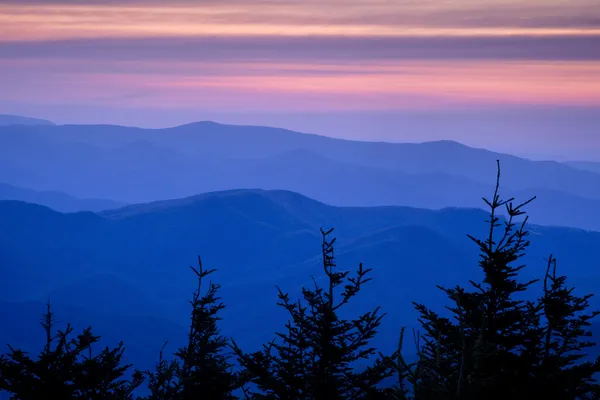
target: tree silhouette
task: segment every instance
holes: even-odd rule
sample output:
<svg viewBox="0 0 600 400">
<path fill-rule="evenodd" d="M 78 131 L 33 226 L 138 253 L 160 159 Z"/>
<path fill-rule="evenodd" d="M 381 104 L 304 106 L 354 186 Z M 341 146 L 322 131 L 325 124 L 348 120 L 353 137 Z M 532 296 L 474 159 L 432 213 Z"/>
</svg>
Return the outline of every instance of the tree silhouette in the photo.
<svg viewBox="0 0 600 400">
<path fill-rule="evenodd" d="M 582 356 L 582 350 L 592 345 L 582 339 L 590 333 L 585 329 L 598 312 L 586 313 L 589 296 L 577 297 L 565 285 L 565 278 L 556 276 L 555 261 L 551 256 L 545 279 L 543 296 L 536 301 L 525 301 L 522 294 L 538 280 L 519 281 L 519 272 L 525 266 L 519 263 L 529 245 L 524 208 L 532 199 L 514 206 L 513 199 L 503 200 L 499 197 L 500 163 L 494 195 L 491 201 L 484 200 L 490 209 L 489 234 L 483 239 L 471 238 L 480 248 L 480 266 L 485 274 L 482 282 L 470 282 L 473 289 L 469 291 L 461 287 L 441 288 L 451 302 L 450 317 L 444 317 L 421 304 L 414 304 L 420 314 L 419 321 L 424 332 L 419 337 L 417 361 L 409 365 L 400 356 L 397 362 L 401 381 L 397 389 L 397 398 L 432 399 L 527 399 L 537 398 L 574 399 L 596 395 L 598 388 L 591 376 L 600 370 L 598 361 L 576 363 Z M 505 206 L 507 217 L 502 225 L 498 212 Z M 411 385 L 412 390 L 406 390 L 405 384 Z M 522 223 L 515 222 L 519 217 L 523 218 Z"/>
<path fill-rule="evenodd" d="M 566 283 L 566 277 L 557 275 L 557 260 L 550 254 L 544 282 L 544 293 L 538 304 L 544 324 L 540 332 L 541 339 L 538 343 L 537 354 L 538 360 L 534 374 L 537 392 L 543 397 L 550 398 L 570 399 L 587 398 L 600 398 L 600 386 L 596 384 L 593 375 L 600 371 L 600 359 L 581 361 L 586 355 L 585 350 L 596 344 L 583 339 L 592 335 L 589 329 L 590 321 L 600 313 L 599 311 L 587 312 L 589 305 L 589 299 L 593 295 L 578 296 L 574 294 L 574 288 L 568 287 Z"/>
<path fill-rule="evenodd" d="M 321 229 L 323 266 L 328 283 L 324 289 L 315 282 L 314 289 L 302 288 L 302 300 L 291 301 L 288 294 L 279 289 L 279 306 L 284 307 L 291 317 L 285 332 L 276 334 L 279 339 L 263 346 L 263 350 L 247 355 L 234 343 L 234 348 L 239 357 L 239 361 L 249 382 L 255 387 L 254 391 L 248 390 L 247 394 L 257 399 L 350 399 L 383 398 L 383 392 L 376 386 L 392 373 L 391 364 L 382 356 L 369 366 L 361 370 L 355 366 L 356 361 L 368 359 L 375 355 L 375 349 L 367 345 L 375 335 L 383 316 L 378 308 L 353 320 L 346 320 L 339 317 L 340 308 L 349 304 L 350 300 L 358 294 L 362 286 L 371 279 L 366 277 L 370 270 L 360 265 L 355 276 L 349 276 L 349 272 L 337 272 L 334 257 L 334 239 L 328 240 L 333 229 L 326 232 Z"/>
<path fill-rule="evenodd" d="M 64 331 L 59 330 L 55 333 L 54 327 L 55 319 L 49 303 L 41 321 L 46 337 L 46 344 L 37 359 L 32 359 L 26 352 L 10 347 L 10 352 L 0 358 L 0 391 L 10 392 L 13 399 L 39 399 L 43 398 L 70 399 L 133 399 L 133 391 L 143 383 L 143 377 L 139 371 L 135 371 L 130 381 L 123 378 L 132 365 L 121 365 L 124 349 L 123 343 L 112 349 L 106 348 L 96 355 L 92 354 L 92 344 L 99 342 L 99 337 L 93 335 L 89 327 L 72 339 L 73 328 L 69 324 Z"/>
<path fill-rule="evenodd" d="M 589 341 L 591 322 L 600 312 L 589 311 L 591 295 L 579 295 L 557 271 L 557 260 L 550 254 L 542 281 L 522 279 L 523 259 L 530 244 L 525 208 L 534 198 L 515 205 L 514 199 L 503 200 L 500 196 L 500 163 L 492 200 L 483 199 L 490 209 L 489 229 L 484 238 L 469 237 L 477 246 L 483 279 L 471 282 L 469 287 L 438 288 L 444 292 L 450 304 L 443 312 L 436 312 L 423 304 L 413 303 L 418 311 L 421 332 L 412 331 L 417 351 L 415 361 L 409 362 L 402 355 L 406 329 L 401 330 L 397 351 L 389 358 L 377 352 L 371 344 L 385 315 L 377 308 L 348 320 L 341 316 L 371 277 L 361 263 L 354 275 L 337 269 L 334 253 L 335 238 L 329 239 L 333 230 L 321 230 L 323 270 L 326 284 L 321 285 L 313 278 L 314 288 L 302 288 L 300 299 L 294 300 L 278 287 L 278 304 L 290 315 L 285 329 L 259 351 L 247 354 L 233 341 L 223 336 L 219 330 L 220 313 L 225 307 L 218 295 L 220 285 L 209 282 L 205 292 L 202 285 L 215 270 L 205 270 L 199 256 L 197 268 L 191 267 L 199 284 L 191 299 L 191 320 L 187 343 L 168 359 L 164 358 L 164 345 L 153 371 L 135 372 L 128 378 L 131 365 L 122 364 L 125 346 L 107 347 L 94 356 L 92 346 L 100 340 L 88 328 L 74 338 L 70 323 L 64 331 L 55 329 L 54 315 L 49 304 L 41 322 L 46 338 L 44 348 L 35 360 L 23 351 L 9 347 L 10 352 L 0 356 L 0 392 L 9 392 L 13 399 L 133 399 L 135 391 L 147 377 L 149 393 L 145 400 L 236 399 L 234 393 L 242 387 L 246 398 L 312 400 L 370 399 L 420 400 L 539 399 L 568 400 L 600 398 L 600 387 L 594 378 L 600 371 L 600 358 L 592 359 L 585 352 L 595 344 Z M 397 386 L 384 389 L 383 381 L 394 373 L 398 376 Z M 237 373 L 227 352 L 231 347 L 241 369 Z M 529 294 L 537 287 L 541 288 L 538 298 Z M 499 216 L 504 207 L 506 216 Z"/>
<path fill-rule="evenodd" d="M 151 392 L 149 399 L 235 399 L 232 393 L 240 386 L 238 377 L 233 371 L 233 365 L 229 363 L 225 350 L 229 345 L 229 340 L 220 334 L 218 323 L 220 319 L 218 313 L 225 307 L 217 295 L 220 285 L 210 282 L 207 291 L 202 295 L 202 284 L 204 279 L 216 270 L 204 270 L 200 257 L 198 257 L 199 269 L 190 267 L 196 275 L 198 282 L 198 288 L 194 293 L 190 303 L 192 307 L 190 328 L 187 345 L 176 352 L 174 360 L 168 361 L 164 359 L 162 349 L 158 363 L 154 372 L 146 371 L 150 383 L 149 388 Z"/>
<path fill-rule="evenodd" d="M 159 360 L 155 366 L 154 371 L 144 371 L 144 375 L 146 375 L 148 383 L 147 386 L 150 394 L 143 399 L 148 400 L 159 400 L 176 399 L 180 398 L 180 386 L 178 378 L 178 374 L 180 366 L 176 359 L 168 360 L 164 359 L 164 349 L 168 343 L 165 343 L 159 354 Z"/>
</svg>

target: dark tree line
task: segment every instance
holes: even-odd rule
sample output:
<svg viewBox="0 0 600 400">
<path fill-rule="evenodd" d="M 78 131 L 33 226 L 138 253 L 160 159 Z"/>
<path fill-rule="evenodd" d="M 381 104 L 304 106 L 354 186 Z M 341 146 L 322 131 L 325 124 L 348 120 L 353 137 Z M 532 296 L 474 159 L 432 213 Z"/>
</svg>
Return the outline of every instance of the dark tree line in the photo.
<svg viewBox="0 0 600 400">
<path fill-rule="evenodd" d="M 49 306 L 41 322 L 47 338 L 45 347 L 36 358 L 14 348 L 0 358 L 0 390 L 10 393 L 14 399 L 68 398 L 81 399 L 143 399 L 133 393 L 145 383 L 149 400 L 202 399 L 296 399 L 300 400 L 371 399 L 435 400 L 440 399 L 600 399 L 600 387 L 594 379 L 600 368 L 600 359 L 586 360 L 586 350 L 596 344 L 589 342 L 591 320 L 599 313 L 589 310 L 589 296 L 577 296 L 557 270 L 557 260 L 550 254 L 540 294 L 536 300 L 524 300 L 524 295 L 538 280 L 521 280 L 522 259 L 529 245 L 524 208 L 531 200 L 515 205 L 514 199 L 502 200 L 499 194 L 500 168 L 492 200 L 484 200 L 490 209 L 489 232 L 484 238 L 470 237 L 479 249 L 483 280 L 470 282 L 470 287 L 441 288 L 448 298 L 448 309 L 437 312 L 422 304 L 414 304 L 419 314 L 420 331 L 412 333 L 418 354 L 410 361 L 403 353 L 405 330 L 401 331 L 398 350 L 391 354 L 381 354 L 371 345 L 385 314 L 378 308 L 348 320 L 340 316 L 341 307 L 349 307 L 370 279 L 371 270 L 359 265 L 354 274 L 337 269 L 331 230 L 322 232 L 322 255 L 325 284 L 302 289 L 301 297 L 294 300 L 278 287 L 278 305 L 287 311 L 290 320 L 260 351 L 247 353 L 232 340 L 221 335 L 219 328 L 219 312 L 225 307 L 218 295 L 219 285 L 209 281 L 205 289 L 206 278 L 215 270 L 205 270 L 199 258 L 198 268 L 192 268 L 199 284 L 191 299 L 191 320 L 187 344 L 171 357 L 165 358 L 162 349 L 154 371 L 131 371 L 132 366 L 122 363 L 124 344 L 94 354 L 91 347 L 100 339 L 88 328 L 74 338 L 70 325 L 63 331 L 55 331 L 53 314 Z M 507 215 L 503 220 L 499 215 L 503 208 Z"/>
<path fill-rule="evenodd" d="M 91 346 L 99 341 L 99 337 L 92 334 L 90 327 L 74 337 L 72 327 L 68 324 L 65 330 L 56 330 L 54 314 L 49 305 L 40 322 L 45 332 L 46 342 L 42 351 L 34 360 L 26 352 L 10 347 L 10 353 L 0 356 L 0 392 L 5 391 L 12 394 L 11 398 L 27 400 L 52 398 L 57 399 L 134 399 L 133 393 L 143 382 L 143 375 L 136 370 L 130 380 L 124 379 L 124 375 L 132 366 L 121 363 L 124 350 L 122 342 L 114 349 L 106 348 L 94 356 Z"/>
</svg>

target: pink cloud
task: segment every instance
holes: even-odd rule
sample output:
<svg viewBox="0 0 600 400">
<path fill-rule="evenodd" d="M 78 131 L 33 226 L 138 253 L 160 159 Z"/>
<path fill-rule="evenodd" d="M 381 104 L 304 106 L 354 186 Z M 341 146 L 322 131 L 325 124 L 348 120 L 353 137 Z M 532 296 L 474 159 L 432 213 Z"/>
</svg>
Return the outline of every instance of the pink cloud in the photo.
<svg viewBox="0 0 600 400">
<path fill-rule="evenodd" d="M 0 65 L 0 82 L 5 89 L 0 95 L 0 100 L 48 102 L 84 102 L 90 104 L 132 107 L 197 108 L 207 110 L 269 111 L 312 110 L 386 110 L 414 108 L 444 108 L 454 105 L 555 105 L 600 106 L 600 61 L 549 62 L 545 61 L 496 61 L 422 60 L 382 61 L 368 65 L 352 64 L 246 63 L 190 62 L 163 61 L 152 63 L 126 62 L 110 62 L 45 60 L 43 64 L 35 60 L 14 60 Z"/>
</svg>

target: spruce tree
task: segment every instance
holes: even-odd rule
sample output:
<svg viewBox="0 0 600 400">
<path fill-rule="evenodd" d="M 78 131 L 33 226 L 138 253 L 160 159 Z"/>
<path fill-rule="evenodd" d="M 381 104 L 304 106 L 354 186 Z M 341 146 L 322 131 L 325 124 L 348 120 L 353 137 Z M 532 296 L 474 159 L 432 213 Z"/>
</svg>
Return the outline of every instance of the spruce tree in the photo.
<svg viewBox="0 0 600 400">
<path fill-rule="evenodd" d="M 598 362 L 575 363 L 582 357 L 581 351 L 591 345 L 583 339 L 590 334 L 585 328 L 597 313 L 586 313 L 589 296 L 578 297 L 565 287 L 564 277 L 556 277 L 554 270 L 546 272 L 544 293 L 538 301 L 525 301 L 522 296 L 537 280 L 521 281 L 518 274 L 524 266 L 520 261 L 529 245 L 524 208 L 532 199 L 514 206 L 513 199 L 503 200 L 499 197 L 500 167 L 498 163 L 498 173 L 494 195 L 491 201 L 484 200 L 490 209 L 489 234 L 483 239 L 471 238 L 480 249 L 480 264 L 484 277 L 482 282 L 471 281 L 471 292 L 462 287 L 442 288 L 451 303 L 449 317 L 442 316 L 421 304 L 416 304 L 423 333 L 419 338 L 417 361 L 409 366 L 400 358 L 398 366 L 402 380 L 413 388 L 408 394 L 399 389 L 397 398 L 413 398 L 417 400 L 442 399 L 528 399 L 536 398 L 575 399 L 593 395 L 598 389 L 591 376 L 600 370 Z M 501 207 L 505 207 L 507 216 L 502 225 L 498 214 Z M 519 217 L 524 219 L 519 223 L 515 222 Z"/>
<path fill-rule="evenodd" d="M 178 399 L 180 388 L 178 377 L 178 373 L 180 367 L 177 359 L 166 360 L 164 357 L 164 349 L 168 343 L 165 343 L 159 354 L 159 360 L 155 366 L 154 371 L 144 371 L 144 373 L 147 377 L 147 386 L 150 394 L 142 399 L 146 400 L 161 400 Z"/>
<path fill-rule="evenodd" d="M 176 352 L 174 360 L 168 361 L 164 359 L 161 351 L 160 358 L 154 372 L 145 372 L 149 379 L 150 399 L 234 399 L 233 393 L 239 386 L 239 378 L 233 371 L 233 366 L 225 352 L 230 347 L 229 340 L 220 334 L 218 323 L 221 318 L 217 315 L 225 307 L 217 295 L 220 285 L 210 282 L 205 293 L 202 293 L 203 280 L 216 270 L 204 270 L 200 256 L 198 259 L 199 269 L 191 267 L 198 280 L 198 288 L 194 293 L 190 303 L 192 307 L 190 329 L 188 336 L 188 343 Z"/>
<path fill-rule="evenodd" d="M 363 285 L 370 280 L 367 276 L 370 271 L 360 264 L 355 276 L 337 270 L 334 257 L 334 239 L 327 239 L 334 229 L 325 232 L 321 229 L 323 266 L 327 282 L 326 287 L 320 287 L 315 280 L 313 289 L 302 288 L 302 300 L 292 301 L 287 293 L 278 288 L 279 305 L 289 313 L 290 319 L 284 332 L 275 334 L 280 339 L 263 346 L 263 350 L 247 355 L 234 343 L 234 347 L 245 375 L 253 388 L 246 393 L 257 399 L 312 399 L 319 400 L 383 398 L 383 392 L 376 386 L 392 373 L 391 365 L 381 356 L 367 367 L 360 369 L 356 365 L 356 361 L 367 360 L 375 355 L 375 349 L 368 344 L 374 338 L 383 316 L 377 308 L 352 320 L 341 319 L 339 313 L 360 291 Z"/>
<path fill-rule="evenodd" d="M 574 293 L 574 288 L 567 286 L 566 276 L 557 276 L 557 260 L 550 254 L 544 282 L 543 295 L 539 302 L 539 307 L 542 311 L 542 320 L 541 339 L 537 353 L 539 361 L 535 364 L 534 377 L 536 385 L 535 390 L 541 397 L 561 399 L 600 398 L 600 387 L 593 378 L 594 374 L 600 372 L 600 359 L 582 361 L 587 355 L 585 351 L 596 344 L 584 339 L 591 336 L 589 329 L 592 319 L 598 315 L 598 311 L 588 312 L 590 295 L 579 296 Z"/>
<path fill-rule="evenodd" d="M 55 319 L 49 303 L 41 322 L 46 336 L 46 344 L 37 359 L 33 359 L 24 351 L 10 347 L 10 352 L 0 358 L 0 392 L 4 391 L 10 393 L 13 399 L 40 399 L 44 398 L 69 399 L 133 399 L 133 391 L 143 383 L 142 374 L 136 370 L 130 380 L 123 379 L 132 365 L 122 365 L 122 359 L 125 349 L 122 342 L 113 350 L 107 347 L 94 356 L 91 346 L 99 341 L 99 337 L 92 334 L 91 328 L 87 328 L 80 334 L 72 338 L 73 329 L 69 323 L 64 331 L 54 329 Z"/>
</svg>

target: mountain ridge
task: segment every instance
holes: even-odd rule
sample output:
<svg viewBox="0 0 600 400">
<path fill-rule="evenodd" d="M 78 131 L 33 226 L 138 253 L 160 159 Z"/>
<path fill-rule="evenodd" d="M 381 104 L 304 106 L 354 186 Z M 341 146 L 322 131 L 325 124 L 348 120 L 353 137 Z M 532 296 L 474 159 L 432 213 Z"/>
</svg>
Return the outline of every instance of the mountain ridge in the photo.
<svg viewBox="0 0 600 400">
<path fill-rule="evenodd" d="M 18 115 L 6 114 L 0 114 L 0 126 L 13 125 L 45 125 L 52 126 L 56 124 L 48 120 L 36 118 L 26 117 Z"/>
<path fill-rule="evenodd" d="M 543 206 L 533 205 L 532 211 L 552 209 L 553 213 L 537 212 L 539 223 L 566 225 L 600 230 L 600 218 L 588 218 L 586 214 L 600 201 L 600 174 L 581 170 L 556 162 L 535 161 L 471 147 L 449 140 L 418 143 L 362 142 L 259 126 L 228 125 L 211 122 L 200 122 L 163 129 L 128 128 L 105 125 L 18 126 L 0 127 L 0 180 L 12 185 L 64 192 L 79 198 L 113 198 L 130 204 L 185 197 L 201 193 L 243 188 L 282 189 L 293 191 L 330 204 L 344 206 L 370 206 L 399 205 L 438 209 L 448 206 L 479 207 L 480 193 L 490 193 L 496 174 L 496 161 L 500 160 L 507 195 L 539 190 L 544 192 Z"/>
<path fill-rule="evenodd" d="M 83 199 L 74 197 L 62 192 L 54 191 L 38 191 L 19 187 L 0 182 L 0 200 L 18 200 L 47 206 L 57 211 L 66 212 L 91 211 L 95 212 L 124 206 L 125 204 L 120 202 L 106 199 Z"/>
<path fill-rule="evenodd" d="M 227 307 L 223 315 L 223 332 L 227 335 L 248 331 L 260 318 L 263 329 L 240 339 L 240 344 L 251 348 L 270 339 L 271 333 L 285 322 L 275 306 L 277 285 L 295 296 L 303 285 L 311 285 L 311 274 L 317 280 L 322 278 L 319 228 L 335 227 L 337 264 L 344 270 L 356 267 L 361 262 L 373 271 L 373 283 L 365 287 L 364 299 L 356 307 L 367 307 L 379 302 L 387 314 L 382 340 L 388 347 L 396 344 L 398 328 L 413 322 L 414 312 L 411 301 L 440 302 L 443 296 L 434 286 L 465 283 L 479 274 L 477 247 L 466 235 L 485 237 L 487 213 L 483 210 L 450 208 L 430 210 L 399 206 L 381 207 L 338 207 L 325 204 L 290 191 L 236 190 L 199 195 L 183 201 L 164 202 L 159 210 L 143 205 L 127 205 L 128 214 L 113 218 L 119 211 L 61 213 L 44 206 L 16 201 L 0 201 L 0 272 L 4 278 L 0 283 L 0 303 L 36 301 L 52 296 L 57 298 L 58 313 L 70 304 L 77 304 L 81 309 L 78 319 L 93 322 L 95 312 L 138 320 L 154 309 L 158 320 L 185 327 L 189 316 L 188 300 L 196 285 L 188 266 L 195 264 L 200 255 L 205 266 L 217 269 L 216 280 L 223 285 L 221 295 Z M 576 229 L 530 225 L 532 245 L 526 261 L 530 265 L 522 272 L 526 279 L 540 277 L 545 270 L 544 258 L 551 253 L 558 257 L 559 268 L 568 267 L 570 281 L 587 292 L 598 280 L 600 233 Z M 161 348 L 143 349 L 136 343 L 126 343 L 138 354 L 150 351 L 155 356 Z M 151 343 L 178 342 L 173 337 L 148 337 Z M 84 288 L 102 281 L 107 289 L 93 292 Z"/>
</svg>

